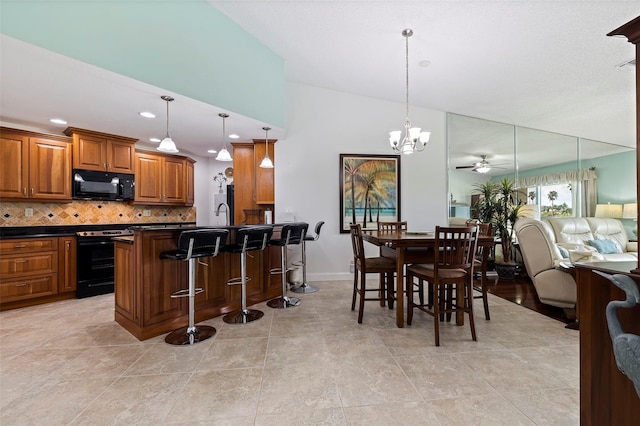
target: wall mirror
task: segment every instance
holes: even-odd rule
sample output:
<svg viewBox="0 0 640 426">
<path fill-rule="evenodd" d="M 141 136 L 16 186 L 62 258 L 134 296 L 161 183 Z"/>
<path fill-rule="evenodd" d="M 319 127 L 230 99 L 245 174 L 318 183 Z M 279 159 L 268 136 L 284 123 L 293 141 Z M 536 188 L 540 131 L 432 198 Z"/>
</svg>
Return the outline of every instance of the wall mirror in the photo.
<svg viewBox="0 0 640 426">
<path fill-rule="evenodd" d="M 530 204 L 539 216 L 595 216 L 597 204 L 619 205 L 628 213 L 615 213 L 623 222 L 631 237 L 637 230 L 636 223 L 630 216 L 636 203 L 636 156 L 634 148 L 622 146 L 571 136 L 449 113 L 447 117 L 447 132 L 449 175 L 449 215 L 452 223 L 473 217 L 474 185 L 507 177 L 515 179 L 519 198 L 524 204 Z"/>
</svg>

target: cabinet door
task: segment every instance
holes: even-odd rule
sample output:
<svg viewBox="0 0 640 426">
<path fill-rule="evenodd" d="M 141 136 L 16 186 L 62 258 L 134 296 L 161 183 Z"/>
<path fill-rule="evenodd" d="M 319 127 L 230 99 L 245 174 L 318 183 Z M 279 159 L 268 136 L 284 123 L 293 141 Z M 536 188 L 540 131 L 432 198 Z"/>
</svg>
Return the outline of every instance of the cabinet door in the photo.
<svg viewBox="0 0 640 426">
<path fill-rule="evenodd" d="M 135 154 L 135 145 L 130 143 L 123 142 L 112 140 L 110 140 L 107 146 L 107 169 L 112 172 L 134 174 Z"/>
<path fill-rule="evenodd" d="M 254 157 L 255 165 L 255 198 L 256 204 L 261 204 L 274 205 L 274 168 L 260 168 L 259 166 L 265 156 L 266 147 L 264 143 L 257 143 L 255 146 L 255 153 Z M 269 156 L 273 162 L 274 156 L 274 145 L 269 143 Z"/>
<path fill-rule="evenodd" d="M 72 158 L 71 144 L 66 142 L 56 141 L 39 138 L 30 138 L 29 149 L 29 194 L 31 198 L 61 201 L 71 201 L 72 197 L 71 188 L 71 172 Z"/>
<path fill-rule="evenodd" d="M 134 259 L 133 244 L 116 241 L 114 251 L 115 275 L 114 279 L 115 307 L 116 311 L 132 322 L 138 319 L 135 316 L 135 264 Z"/>
<path fill-rule="evenodd" d="M 163 195 L 163 202 L 171 204 L 183 204 L 186 202 L 185 179 L 185 160 L 177 158 L 167 157 L 164 160 L 164 167 L 163 165 L 164 174 L 162 180 L 164 188 Z"/>
<path fill-rule="evenodd" d="M 0 302 L 5 303 L 44 296 L 53 295 L 57 293 L 56 281 L 54 275 L 49 275 L 43 277 L 19 279 L 3 281 L 0 284 Z"/>
<path fill-rule="evenodd" d="M 3 132 L 0 138 L 0 198 L 23 199 L 28 197 L 28 168 L 29 154 L 28 137 Z"/>
<path fill-rule="evenodd" d="M 60 293 L 69 292 L 75 292 L 77 285 L 76 267 L 77 265 L 77 256 L 76 252 L 77 248 L 77 241 L 76 237 L 71 236 L 67 237 L 59 237 L 58 255 L 59 259 L 58 272 L 58 289 Z"/>
<path fill-rule="evenodd" d="M 144 153 L 136 153 L 136 175 L 135 202 L 144 203 L 158 203 L 162 201 L 162 186 L 161 182 L 162 176 L 162 157 L 156 155 Z"/>
<path fill-rule="evenodd" d="M 106 144 L 107 140 L 103 138 L 82 135 L 78 135 L 76 142 L 74 144 L 74 150 L 73 167 L 79 169 L 101 171 L 107 171 L 107 148 Z"/>
<path fill-rule="evenodd" d="M 186 178 L 185 187 L 185 202 L 187 206 L 192 206 L 194 203 L 194 178 L 195 180 L 194 173 L 195 171 L 194 166 L 194 162 L 189 159 L 186 159 L 185 168 L 186 172 L 185 174 Z"/>
</svg>

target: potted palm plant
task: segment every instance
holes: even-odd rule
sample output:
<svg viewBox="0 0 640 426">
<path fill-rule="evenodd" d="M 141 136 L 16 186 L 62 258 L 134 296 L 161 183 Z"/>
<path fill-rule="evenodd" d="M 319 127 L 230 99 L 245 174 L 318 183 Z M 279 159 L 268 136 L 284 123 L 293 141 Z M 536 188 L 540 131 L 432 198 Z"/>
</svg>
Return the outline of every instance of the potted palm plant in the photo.
<svg viewBox="0 0 640 426">
<path fill-rule="evenodd" d="M 489 181 L 483 184 L 478 184 L 475 186 L 477 194 L 481 196 L 476 205 L 477 212 L 480 220 L 485 223 L 492 223 L 492 227 L 495 233 L 499 237 L 502 251 L 502 261 L 496 260 L 494 265 L 499 277 L 505 279 L 512 279 L 515 275 L 517 264 L 515 260 L 514 235 L 514 225 L 518 217 L 520 205 L 516 200 L 514 196 L 515 186 L 515 180 L 511 178 L 506 177 L 498 182 Z"/>
</svg>

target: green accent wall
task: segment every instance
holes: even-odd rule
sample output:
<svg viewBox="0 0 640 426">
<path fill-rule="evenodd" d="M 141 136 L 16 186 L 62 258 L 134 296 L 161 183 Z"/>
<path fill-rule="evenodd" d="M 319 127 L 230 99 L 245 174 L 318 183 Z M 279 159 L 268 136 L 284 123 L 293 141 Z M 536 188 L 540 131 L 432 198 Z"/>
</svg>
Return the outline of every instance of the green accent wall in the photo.
<svg viewBox="0 0 640 426">
<path fill-rule="evenodd" d="M 284 61 L 236 24 L 204 0 L 174 1 L 141 0 L 121 1 L 12 0 L 1 0 L 0 5 L 0 31 L 4 34 L 95 66 L 249 117 L 284 128 L 284 100 L 285 94 Z"/>
</svg>

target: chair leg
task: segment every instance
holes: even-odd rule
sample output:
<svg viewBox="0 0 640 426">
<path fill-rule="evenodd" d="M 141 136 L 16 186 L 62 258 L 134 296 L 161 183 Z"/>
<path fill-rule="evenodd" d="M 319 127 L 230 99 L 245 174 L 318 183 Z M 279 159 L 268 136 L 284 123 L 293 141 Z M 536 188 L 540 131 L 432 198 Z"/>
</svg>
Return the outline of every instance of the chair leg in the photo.
<svg viewBox="0 0 640 426">
<path fill-rule="evenodd" d="M 385 291 L 386 285 L 386 274 L 380 272 L 379 277 L 379 302 L 381 307 L 385 307 L 385 301 L 386 295 Z"/>
<path fill-rule="evenodd" d="M 394 285 L 395 278 L 393 273 L 386 273 L 386 286 L 387 294 L 386 292 L 387 301 L 389 309 L 393 309 L 394 299 L 395 283 Z"/>
<path fill-rule="evenodd" d="M 300 298 L 291 297 L 291 298 L 287 296 L 287 283 L 286 279 L 287 267 L 287 246 L 285 245 L 281 247 L 281 266 L 280 270 L 281 274 L 282 296 L 271 300 L 267 302 L 267 306 L 278 309 L 280 309 L 298 306 L 301 302 Z"/>
<path fill-rule="evenodd" d="M 351 310 L 355 310 L 356 299 L 358 291 L 357 285 L 359 272 L 357 268 L 355 268 L 354 271 L 353 293 L 352 297 L 352 301 Z"/>
<path fill-rule="evenodd" d="M 443 301 L 438 297 L 441 300 L 434 300 L 433 306 L 434 320 L 434 328 L 435 342 L 435 346 L 440 346 L 439 338 L 440 320 L 440 308 Z M 444 293 L 443 288 L 437 288 L 439 287 L 435 282 L 430 284 L 433 288 L 433 294 L 443 295 Z"/>
<path fill-rule="evenodd" d="M 366 291 L 366 274 L 362 273 L 360 275 L 361 280 L 360 287 L 359 291 L 360 295 L 359 309 L 358 316 L 358 323 L 362 323 L 363 317 L 365 299 Z"/>
<path fill-rule="evenodd" d="M 490 315 L 489 311 L 488 300 L 487 291 L 488 291 L 486 278 L 486 274 L 484 274 L 481 278 L 482 292 L 482 296 L 484 309 L 485 317 L 486 320 L 490 320 Z"/>
<path fill-rule="evenodd" d="M 473 285 L 471 280 L 465 286 L 467 290 L 466 292 L 467 294 L 465 298 L 465 304 L 468 311 L 469 317 L 469 322 L 473 341 L 477 341 L 477 337 L 476 335 L 474 319 L 473 310 Z"/>
<path fill-rule="evenodd" d="M 413 299 L 414 301 L 413 294 L 413 276 L 407 272 L 406 279 L 406 284 L 408 288 L 407 291 L 407 298 L 408 300 L 406 308 L 407 312 L 407 325 L 411 325 L 412 323 L 414 304 Z M 422 279 L 418 281 L 422 284 Z"/>
</svg>

